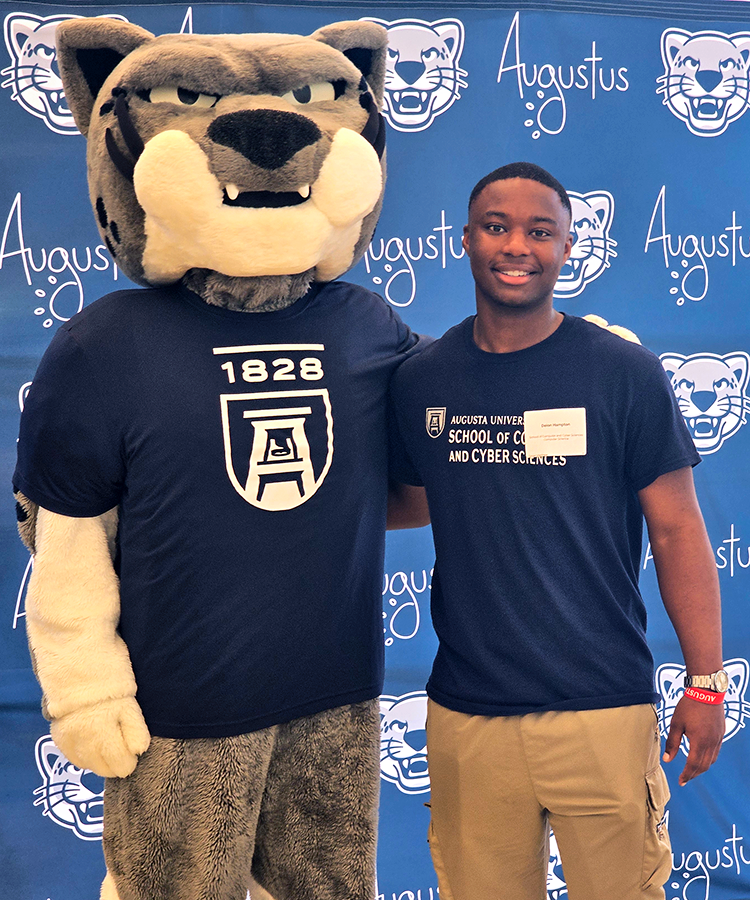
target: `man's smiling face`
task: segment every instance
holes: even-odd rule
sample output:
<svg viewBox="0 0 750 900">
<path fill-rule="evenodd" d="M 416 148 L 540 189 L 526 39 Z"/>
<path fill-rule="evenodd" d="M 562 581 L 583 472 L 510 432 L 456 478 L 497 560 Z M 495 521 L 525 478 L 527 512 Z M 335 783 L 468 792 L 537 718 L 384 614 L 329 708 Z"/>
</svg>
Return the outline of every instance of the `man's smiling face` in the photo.
<svg viewBox="0 0 750 900">
<path fill-rule="evenodd" d="M 476 285 L 477 303 L 508 309 L 536 309 L 552 302 L 552 293 L 562 267 L 571 252 L 570 217 L 555 189 L 529 179 L 511 178 L 489 183 L 475 199 L 469 212 L 469 223 L 464 227 L 463 244 L 469 258 Z"/>
</svg>

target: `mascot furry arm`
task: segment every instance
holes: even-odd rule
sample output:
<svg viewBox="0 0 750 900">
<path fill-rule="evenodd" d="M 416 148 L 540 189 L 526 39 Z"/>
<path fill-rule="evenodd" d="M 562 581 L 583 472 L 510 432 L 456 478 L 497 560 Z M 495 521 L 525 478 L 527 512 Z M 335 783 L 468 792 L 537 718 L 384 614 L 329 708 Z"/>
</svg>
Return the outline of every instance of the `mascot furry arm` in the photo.
<svg viewBox="0 0 750 900">
<path fill-rule="evenodd" d="M 51 735 L 56 745 L 72 763 L 107 777 L 125 777 L 134 769 L 138 756 L 148 748 L 150 736 L 135 698 L 136 684 L 127 648 L 117 632 L 120 606 L 117 577 L 112 566 L 112 550 L 117 521 L 116 510 L 95 518 L 75 518 L 58 515 L 42 508 L 35 510 L 25 497 L 18 495 L 22 532 L 35 559 L 27 597 L 27 631 L 35 672 L 44 690 L 43 712 L 51 722 Z M 35 521 L 35 543 L 29 543 L 29 528 L 25 527 Z"/>
<path fill-rule="evenodd" d="M 332 281 L 354 264 L 369 243 L 379 213 L 384 181 L 384 126 L 379 113 L 385 69 L 386 31 L 370 22 L 337 23 L 308 37 L 292 35 L 155 36 L 136 26 L 110 19 L 78 19 L 58 26 L 58 55 L 66 96 L 81 132 L 88 138 L 89 188 L 101 235 L 122 270 L 140 285 L 166 285 L 180 280 L 209 304 L 247 311 L 282 309 L 304 295 L 313 281 Z M 44 693 L 43 708 L 55 743 L 74 764 L 105 776 L 127 776 L 151 738 L 135 697 L 137 688 L 127 647 L 119 635 L 119 585 L 113 564 L 117 509 L 92 518 L 72 518 L 38 506 L 24 495 L 22 483 L 17 491 L 19 530 L 35 561 L 27 599 L 27 629 L 34 667 Z"/>
</svg>

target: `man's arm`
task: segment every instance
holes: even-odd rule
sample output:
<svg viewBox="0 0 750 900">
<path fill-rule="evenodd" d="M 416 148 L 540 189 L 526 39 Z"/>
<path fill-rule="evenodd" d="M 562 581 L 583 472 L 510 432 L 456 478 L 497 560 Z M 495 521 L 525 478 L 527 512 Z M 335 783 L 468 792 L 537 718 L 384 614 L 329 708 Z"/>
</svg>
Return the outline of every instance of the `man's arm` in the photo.
<svg viewBox="0 0 750 900">
<path fill-rule="evenodd" d="M 424 488 L 393 481 L 389 481 L 387 520 L 387 530 L 393 530 L 426 526 L 430 521 L 429 512 Z"/>
<path fill-rule="evenodd" d="M 687 467 L 663 475 L 638 493 L 646 521 L 662 599 L 679 641 L 688 675 L 708 675 L 722 668 L 721 621 L 719 583 L 712 550 L 695 493 L 691 468 Z M 725 730 L 723 705 L 710 705 L 682 696 L 675 710 L 665 748 L 664 760 L 668 762 L 676 757 L 683 734 L 689 739 L 690 747 L 687 762 L 679 778 L 681 786 L 708 769 L 717 758 Z"/>
</svg>

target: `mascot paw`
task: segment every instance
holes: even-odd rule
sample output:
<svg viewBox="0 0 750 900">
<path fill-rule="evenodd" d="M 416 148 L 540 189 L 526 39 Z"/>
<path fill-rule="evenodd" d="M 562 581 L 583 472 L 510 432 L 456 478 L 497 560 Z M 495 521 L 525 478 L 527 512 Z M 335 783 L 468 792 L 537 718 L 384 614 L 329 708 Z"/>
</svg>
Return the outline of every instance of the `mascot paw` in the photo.
<svg viewBox="0 0 750 900">
<path fill-rule="evenodd" d="M 617 325 L 610 325 L 606 319 L 594 314 L 590 314 L 583 317 L 584 319 L 605 329 L 628 341 L 638 344 L 642 343 L 635 333 L 623 326 Z"/>
<path fill-rule="evenodd" d="M 74 711 L 52 722 L 50 731 L 53 741 L 65 756 L 78 767 L 88 769 L 104 777 L 126 777 L 134 770 L 138 756 L 148 748 L 150 741 L 150 734 L 143 718 L 140 708 L 133 697 L 108 700 Z"/>
<path fill-rule="evenodd" d="M 119 900 L 119 896 L 113 879 L 108 871 L 107 874 L 102 885 L 100 895 L 100 900 Z"/>
</svg>

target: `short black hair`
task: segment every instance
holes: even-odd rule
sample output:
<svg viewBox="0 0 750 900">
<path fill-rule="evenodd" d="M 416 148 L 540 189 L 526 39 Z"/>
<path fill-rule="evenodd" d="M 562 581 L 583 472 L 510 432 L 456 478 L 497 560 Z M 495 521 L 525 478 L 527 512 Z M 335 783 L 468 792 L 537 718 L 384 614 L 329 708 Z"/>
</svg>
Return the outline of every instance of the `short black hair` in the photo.
<svg viewBox="0 0 750 900">
<path fill-rule="evenodd" d="M 517 178 L 532 180 L 551 188 L 557 193 L 563 206 L 572 217 L 572 211 L 569 197 L 565 189 L 560 182 L 544 169 L 533 163 L 521 161 L 508 164 L 497 169 L 484 176 L 474 187 L 470 195 L 468 207 L 470 211 L 473 204 L 477 197 L 486 186 L 496 181 Z"/>
</svg>

